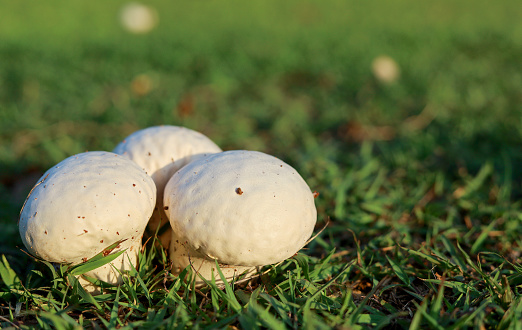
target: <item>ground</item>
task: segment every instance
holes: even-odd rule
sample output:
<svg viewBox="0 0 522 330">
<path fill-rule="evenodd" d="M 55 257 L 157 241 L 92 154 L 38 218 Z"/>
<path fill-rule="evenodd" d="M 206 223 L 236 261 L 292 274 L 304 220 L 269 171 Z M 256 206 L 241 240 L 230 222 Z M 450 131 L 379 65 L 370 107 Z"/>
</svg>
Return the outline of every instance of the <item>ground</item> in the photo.
<svg viewBox="0 0 522 330">
<path fill-rule="evenodd" d="M 521 98 L 522 11 L 515 1 L 447 1 L 428 3 L 407 0 L 398 3 L 342 1 L 239 1 L 147 2 L 156 20 L 150 31 L 136 33 L 125 29 L 120 19 L 127 2 L 115 1 L 105 4 L 58 1 L 31 3 L 26 1 L 0 2 L 0 12 L 7 13 L 0 21 L 0 250 L 0 322 L 2 327 L 153 327 L 385 328 L 515 328 L 522 315 L 521 169 L 516 164 L 522 160 Z M 148 241 L 138 268 L 126 284 L 94 298 L 73 284 L 78 269 L 56 268 L 25 254 L 15 221 L 31 187 L 47 169 L 70 155 L 88 150 L 112 150 L 124 137 L 138 129 L 160 124 L 185 126 L 204 133 L 224 150 L 245 149 L 262 151 L 277 156 L 294 167 L 318 195 L 315 202 L 318 210 L 317 237 L 297 255 L 279 265 L 266 268 L 264 275 L 249 282 L 218 288 L 212 285 L 196 290 L 168 272 L 168 256 Z"/>
</svg>

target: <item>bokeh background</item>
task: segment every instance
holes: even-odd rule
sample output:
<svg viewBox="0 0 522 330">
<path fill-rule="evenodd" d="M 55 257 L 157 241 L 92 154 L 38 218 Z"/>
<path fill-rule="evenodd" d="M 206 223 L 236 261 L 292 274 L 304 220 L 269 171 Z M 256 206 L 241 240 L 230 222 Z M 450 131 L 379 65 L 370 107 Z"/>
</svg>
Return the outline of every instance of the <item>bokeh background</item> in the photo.
<svg viewBox="0 0 522 330">
<path fill-rule="evenodd" d="M 45 170 L 70 155 L 88 150 L 110 150 L 130 132 L 153 125 L 183 125 L 204 133 L 224 149 L 251 149 L 270 153 L 295 166 L 319 196 L 317 203 L 321 220 L 330 217 L 334 225 L 350 220 L 355 233 L 381 232 L 383 227 L 398 231 L 406 244 L 415 240 L 410 229 L 420 222 L 407 222 L 402 217 L 434 182 L 445 193 L 459 197 L 458 187 L 480 172 L 493 190 L 495 186 L 508 204 L 520 197 L 522 146 L 522 9 L 518 1 L 377 1 L 297 0 L 149 1 L 135 4 L 127 1 L 17 1 L 0 1 L 0 253 L 17 256 L 20 242 L 16 225 L 17 215 L 29 190 Z M 455 218 L 438 223 L 443 230 L 462 222 L 456 210 Z M 348 238 L 331 243 L 327 237 L 316 244 L 343 244 Z M 355 169 L 361 174 L 352 181 L 348 180 Z M 438 213 L 448 215 L 445 204 Z"/>
</svg>

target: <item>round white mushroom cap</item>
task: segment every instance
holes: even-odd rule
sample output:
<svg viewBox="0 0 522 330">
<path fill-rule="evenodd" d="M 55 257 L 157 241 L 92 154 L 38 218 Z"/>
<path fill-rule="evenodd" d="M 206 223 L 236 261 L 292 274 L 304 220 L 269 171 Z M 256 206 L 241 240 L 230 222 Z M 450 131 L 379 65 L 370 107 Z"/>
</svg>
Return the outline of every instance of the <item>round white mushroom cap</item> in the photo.
<svg viewBox="0 0 522 330">
<path fill-rule="evenodd" d="M 23 243 L 31 254 L 51 262 L 77 264 L 83 262 L 101 252 L 107 247 L 121 240 L 127 240 L 119 247 L 129 249 L 112 264 L 119 262 L 118 269 L 128 269 L 127 254 L 136 266 L 136 254 L 141 246 L 141 237 L 154 208 L 156 197 L 156 190 L 153 180 L 135 163 L 119 155 L 109 152 L 93 151 L 79 154 L 69 157 L 47 171 L 31 191 L 21 211 L 19 222 L 19 230 Z M 86 274 L 108 282 L 114 282 L 119 276 L 110 272 L 110 265 L 106 265 L 105 270 Z"/>
<path fill-rule="evenodd" d="M 136 163 L 146 171 L 153 179 L 157 188 L 157 202 L 156 209 L 151 219 L 147 230 L 149 235 L 153 235 L 159 226 L 169 222 L 163 210 L 163 194 L 165 185 L 173 174 L 178 170 L 190 162 L 207 154 L 217 153 L 222 151 L 214 142 L 204 135 L 196 131 L 183 127 L 165 125 L 167 126 L 154 126 L 137 131 L 128 136 L 119 144 L 115 147 L 114 152 L 130 159 Z M 168 245 L 170 238 L 170 230 L 162 234 L 161 240 L 164 246 Z"/>
<path fill-rule="evenodd" d="M 164 196 L 164 205 L 179 244 L 192 253 L 192 257 L 205 258 L 213 263 L 215 259 L 221 264 L 243 266 L 260 266 L 276 263 L 291 257 L 303 247 L 312 234 L 317 216 L 313 194 L 307 184 L 295 169 L 277 158 L 260 152 L 250 151 L 228 151 L 208 156 L 190 163 L 174 174 L 167 184 Z M 171 254 L 174 266 L 180 268 L 187 266 L 178 256 L 180 252 Z"/>
</svg>

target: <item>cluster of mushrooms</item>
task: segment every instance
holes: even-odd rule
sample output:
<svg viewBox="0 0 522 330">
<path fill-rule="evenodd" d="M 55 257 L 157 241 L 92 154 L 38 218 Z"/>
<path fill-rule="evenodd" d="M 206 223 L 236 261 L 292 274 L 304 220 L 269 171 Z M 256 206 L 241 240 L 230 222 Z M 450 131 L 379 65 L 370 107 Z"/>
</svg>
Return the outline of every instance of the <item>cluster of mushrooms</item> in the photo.
<svg viewBox="0 0 522 330">
<path fill-rule="evenodd" d="M 225 279 L 249 278 L 258 274 L 260 267 L 280 262 L 292 256 L 305 245 L 313 232 L 317 216 L 313 193 L 297 171 L 279 159 L 261 152 L 241 150 L 223 151 L 203 134 L 187 128 L 175 126 L 154 126 L 135 132 L 123 140 L 112 152 L 96 151 L 82 153 L 69 157 L 47 171 L 31 190 L 20 213 L 19 230 L 24 244 L 30 253 L 36 257 L 55 263 L 78 265 L 101 253 L 125 251 L 110 263 L 79 276 L 79 282 L 89 292 L 98 293 L 100 288 L 86 278 L 92 278 L 114 285 L 120 284 L 125 271 L 137 266 L 137 256 L 142 246 L 142 238 L 157 236 L 162 246 L 169 250 L 173 274 L 178 275 L 188 266 L 199 275 L 192 278 L 199 287 L 214 278 L 217 283 L 221 282 L 216 266 L 216 260 Z M 106 248 L 116 244 L 112 251 Z"/>
</svg>

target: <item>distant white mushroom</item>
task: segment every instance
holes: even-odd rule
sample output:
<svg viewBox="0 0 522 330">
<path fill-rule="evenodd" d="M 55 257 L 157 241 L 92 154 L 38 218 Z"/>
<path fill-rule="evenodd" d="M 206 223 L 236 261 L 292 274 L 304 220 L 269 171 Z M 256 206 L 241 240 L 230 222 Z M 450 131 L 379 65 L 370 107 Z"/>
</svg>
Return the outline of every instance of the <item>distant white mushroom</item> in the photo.
<svg viewBox="0 0 522 330">
<path fill-rule="evenodd" d="M 400 74 L 400 70 L 398 65 L 395 60 L 388 56 L 382 55 L 375 58 L 372 63 L 372 70 L 375 77 L 380 81 L 384 83 L 393 83 L 399 78 Z"/>
<path fill-rule="evenodd" d="M 149 32 L 157 25 L 158 21 L 158 16 L 156 11 L 150 7 L 136 2 L 131 2 L 124 6 L 121 11 L 120 16 L 121 23 L 125 29 L 132 33 L 139 34 L 144 34 Z"/>
<path fill-rule="evenodd" d="M 122 280 L 119 271 L 131 270 L 131 263 L 137 268 L 137 254 L 141 247 L 142 235 L 155 206 L 156 190 L 153 180 L 135 163 L 114 153 L 96 151 L 83 153 L 69 157 L 47 171 L 32 189 L 20 213 L 19 230 L 23 243 L 32 255 L 54 263 L 80 264 L 101 252 L 107 247 L 123 240 L 112 252 L 127 250 L 111 263 L 84 274 L 112 284 L 120 284 Z M 80 282 L 88 291 L 98 292 L 98 288 L 80 276 Z"/>
<path fill-rule="evenodd" d="M 192 161 L 208 154 L 217 153 L 222 151 L 217 145 L 204 135 L 196 131 L 183 127 L 166 125 L 150 127 L 134 132 L 123 140 L 113 151 L 135 162 L 147 172 L 153 179 L 157 188 L 157 204 L 146 230 L 146 236 L 151 236 L 158 232 L 162 245 L 167 248 L 171 237 L 171 231 L 168 220 L 164 212 L 163 199 L 164 188 L 167 182 L 176 171 Z"/>
<path fill-rule="evenodd" d="M 220 278 L 215 269 L 215 259 L 219 264 L 225 277 L 229 280 L 243 273 L 247 276 L 254 274 L 260 266 L 277 263 L 291 257 L 304 246 L 314 230 L 317 214 L 314 202 L 314 195 L 306 183 L 296 170 L 279 159 L 260 152 L 250 151 L 228 151 L 204 157 L 190 163 L 174 174 L 165 187 L 164 204 L 173 229 L 172 240 L 169 251 L 173 266 L 172 272 L 177 275 L 190 264 L 201 275 L 209 281 L 213 276 L 220 283 Z M 196 284 L 201 286 L 204 282 L 197 277 Z"/>
</svg>

